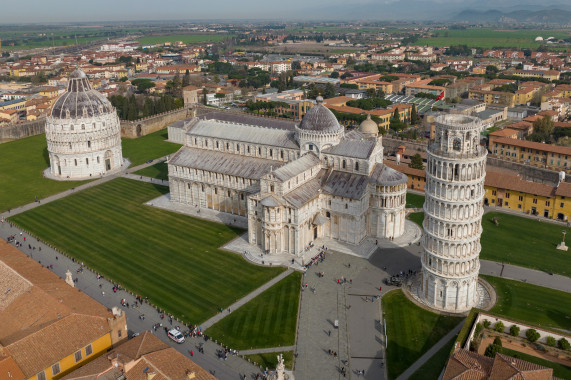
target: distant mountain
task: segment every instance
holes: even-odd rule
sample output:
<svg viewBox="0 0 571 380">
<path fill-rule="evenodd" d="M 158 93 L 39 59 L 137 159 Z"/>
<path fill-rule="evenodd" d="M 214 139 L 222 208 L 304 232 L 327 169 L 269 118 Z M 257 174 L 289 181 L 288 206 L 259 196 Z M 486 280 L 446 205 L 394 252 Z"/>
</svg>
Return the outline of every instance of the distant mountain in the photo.
<svg viewBox="0 0 571 380">
<path fill-rule="evenodd" d="M 571 11 L 560 9 L 548 9 L 532 11 L 530 10 L 520 10 L 509 12 L 504 12 L 497 10 L 480 11 L 469 9 L 461 12 L 452 18 L 452 21 L 468 22 L 473 23 L 532 23 L 543 23 L 567 25 L 571 23 Z"/>
</svg>

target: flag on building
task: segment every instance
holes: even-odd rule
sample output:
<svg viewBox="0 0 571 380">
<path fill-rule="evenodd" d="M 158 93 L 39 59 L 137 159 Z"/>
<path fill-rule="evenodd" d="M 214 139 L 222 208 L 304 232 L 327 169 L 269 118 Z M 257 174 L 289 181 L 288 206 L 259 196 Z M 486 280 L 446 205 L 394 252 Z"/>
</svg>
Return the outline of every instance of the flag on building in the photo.
<svg viewBox="0 0 571 380">
<path fill-rule="evenodd" d="M 442 92 L 436 99 L 436 101 L 442 100 L 444 97 L 445 93 L 443 90 Z"/>
</svg>

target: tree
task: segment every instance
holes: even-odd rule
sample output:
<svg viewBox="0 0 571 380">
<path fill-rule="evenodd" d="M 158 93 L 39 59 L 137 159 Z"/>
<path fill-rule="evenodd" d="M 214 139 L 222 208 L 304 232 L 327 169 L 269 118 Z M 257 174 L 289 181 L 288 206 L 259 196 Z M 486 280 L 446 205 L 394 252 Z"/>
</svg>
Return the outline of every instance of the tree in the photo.
<svg viewBox="0 0 571 380">
<path fill-rule="evenodd" d="M 570 345 L 569 341 L 565 338 L 562 338 L 558 340 L 557 343 L 558 348 L 562 349 L 563 350 L 569 350 L 571 345 Z"/>
<path fill-rule="evenodd" d="M 498 332 L 502 332 L 503 333 L 505 329 L 505 327 L 502 321 L 499 321 L 495 324 L 494 329 L 494 330 Z"/>
<path fill-rule="evenodd" d="M 368 88 L 366 91 L 366 96 L 370 98 L 375 97 L 376 93 L 376 92 L 375 88 Z"/>
<path fill-rule="evenodd" d="M 528 329 L 526 332 L 526 336 L 529 341 L 533 343 L 533 342 L 537 341 L 540 337 L 540 334 L 534 329 Z"/>
<path fill-rule="evenodd" d="M 551 347 L 555 347 L 556 343 L 556 339 L 554 337 L 550 336 L 549 335 L 546 339 L 546 344 Z"/>
<path fill-rule="evenodd" d="M 189 85 L 190 83 L 190 73 L 188 69 L 185 72 L 185 73 L 182 80 L 182 86 L 185 87 Z"/>
<path fill-rule="evenodd" d="M 493 343 L 495 345 L 497 345 L 501 347 L 503 346 L 502 341 L 500 337 L 495 337 Z"/>
<path fill-rule="evenodd" d="M 492 323 L 488 320 L 486 318 L 483 322 L 483 326 L 486 328 L 489 328 L 491 324 Z"/>
<path fill-rule="evenodd" d="M 325 88 L 324 92 L 323 93 L 323 97 L 326 99 L 331 98 L 335 96 L 335 87 L 330 83 L 328 83 Z"/>
<path fill-rule="evenodd" d="M 411 160 L 409 164 L 409 167 L 416 169 L 422 170 L 425 168 L 424 167 L 421 155 L 418 153 L 411 157 Z"/>
<path fill-rule="evenodd" d="M 340 74 L 339 76 L 339 72 L 335 71 L 333 71 L 330 75 L 331 78 L 339 78 Z"/>
<path fill-rule="evenodd" d="M 519 336 L 520 329 L 519 326 L 515 325 L 512 325 L 510 328 L 510 335 L 515 337 Z"/>
<path fill-rule="evenodd" d="M 418 115 L 415 104 L 412 105 L 411 114 L 411 125 L 416 125 L 419 121 Z"/>
<path fill-rule="evenodd" d="M 494 344 L 490 344 L 486 349 L 484 355 L 488 357 L 494 358 L 495 357 L 497 353 L 501 353 L 502 347 L 498 345 Z"/>
<path fill-rule="evenodd" d="M 204 87 L 202 92 L 203 98 L 203 104 L 206 105 L 207 105 L 207 96 L 208 92 L 206 88 Z"/>
<path fill-rule="evenodd" d="M 537 142 L 544 142 L 549 141 L 553 132 L 555 127 L 553 121 L 549 115 L 539 118 L 533 122 L 533 126 L 534 132 L 526 138 L 529 140 Z"/>
<path fill-rule="evenodd" d="M 499 70 L 496 66 L 492 65 L 488 65 L 487 67 L 486 65 L 486 74 L 495 75 Z"/>
</svg>

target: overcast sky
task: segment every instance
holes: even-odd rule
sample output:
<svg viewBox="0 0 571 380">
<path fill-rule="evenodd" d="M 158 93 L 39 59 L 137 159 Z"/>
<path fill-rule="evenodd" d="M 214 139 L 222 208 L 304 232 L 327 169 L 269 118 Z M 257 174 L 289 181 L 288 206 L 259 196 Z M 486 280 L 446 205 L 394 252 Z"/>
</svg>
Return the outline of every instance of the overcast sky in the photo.
<svg viewBox="0 0 571 380">
<path fill-rule="evenodd" d="M 215 19 L 220 18 L 229 19 L 266 18 L 279 19 L 285 14 L 289 17 L 293 17 L 297 14 L 304 15 L 303 9 L 310 3 L 312 8 L 324 6 L 329 7 L 342 4 L 347 4 L 346 0 L 313 0 L 309 3 L 305 0 L 216 0 L 212 1 L 204 0 L 55 0 L 29 0 L 22 2 L 11 0 L 5 0 L 0 7 L 0 23 L 36 22 L 110 21 L 133 20 L 170 20 Z M 362 4 L 372 0 L 349 0 L 353 4 Z"/>
<path fill-rule="evenodd" d="M 518 10 L 525 4 L 532 9 L 551 4 L 562 4 L 567 8 L 571 3 L 567 0 L 543 0 L 539 3 L 535 0 L 83 0 L 82 0 L 0 0 L 0 23 L 30 23 L 124 21 L 147 20 L 211 20 L 215 19 L 234 20 L 254 19 L 293 21 L 300 21 L 326 19 L 347 20 L 363 19 L 373 20 L 408 19 L 414 18 L 420 19 L 448 17 L 446 14 L 469 8 L 481 10 L 508 8 Z"/>
</svg>

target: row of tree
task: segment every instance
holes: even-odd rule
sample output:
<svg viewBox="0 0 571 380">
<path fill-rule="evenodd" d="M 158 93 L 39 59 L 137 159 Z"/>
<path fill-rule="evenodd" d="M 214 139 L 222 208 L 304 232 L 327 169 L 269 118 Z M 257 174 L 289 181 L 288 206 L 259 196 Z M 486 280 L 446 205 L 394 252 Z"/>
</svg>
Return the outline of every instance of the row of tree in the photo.
<svg viewBox="0 0 571 380">
<path fill-rule="evenodd" d="M 146 117 L 165 112 L 182 107 L 183 103 L 182 99 L 176 99 L 170 95 L 166 94 L 165 95 L 154 97 L 149 96 L 145 97 L 137 97 L 134 95 L 127 97 L 120 95 L 114 95 L 109 97 L 109 100 L 116 109 L 120 119 L 132 121 L 141 118 Z"/>
</svg>

